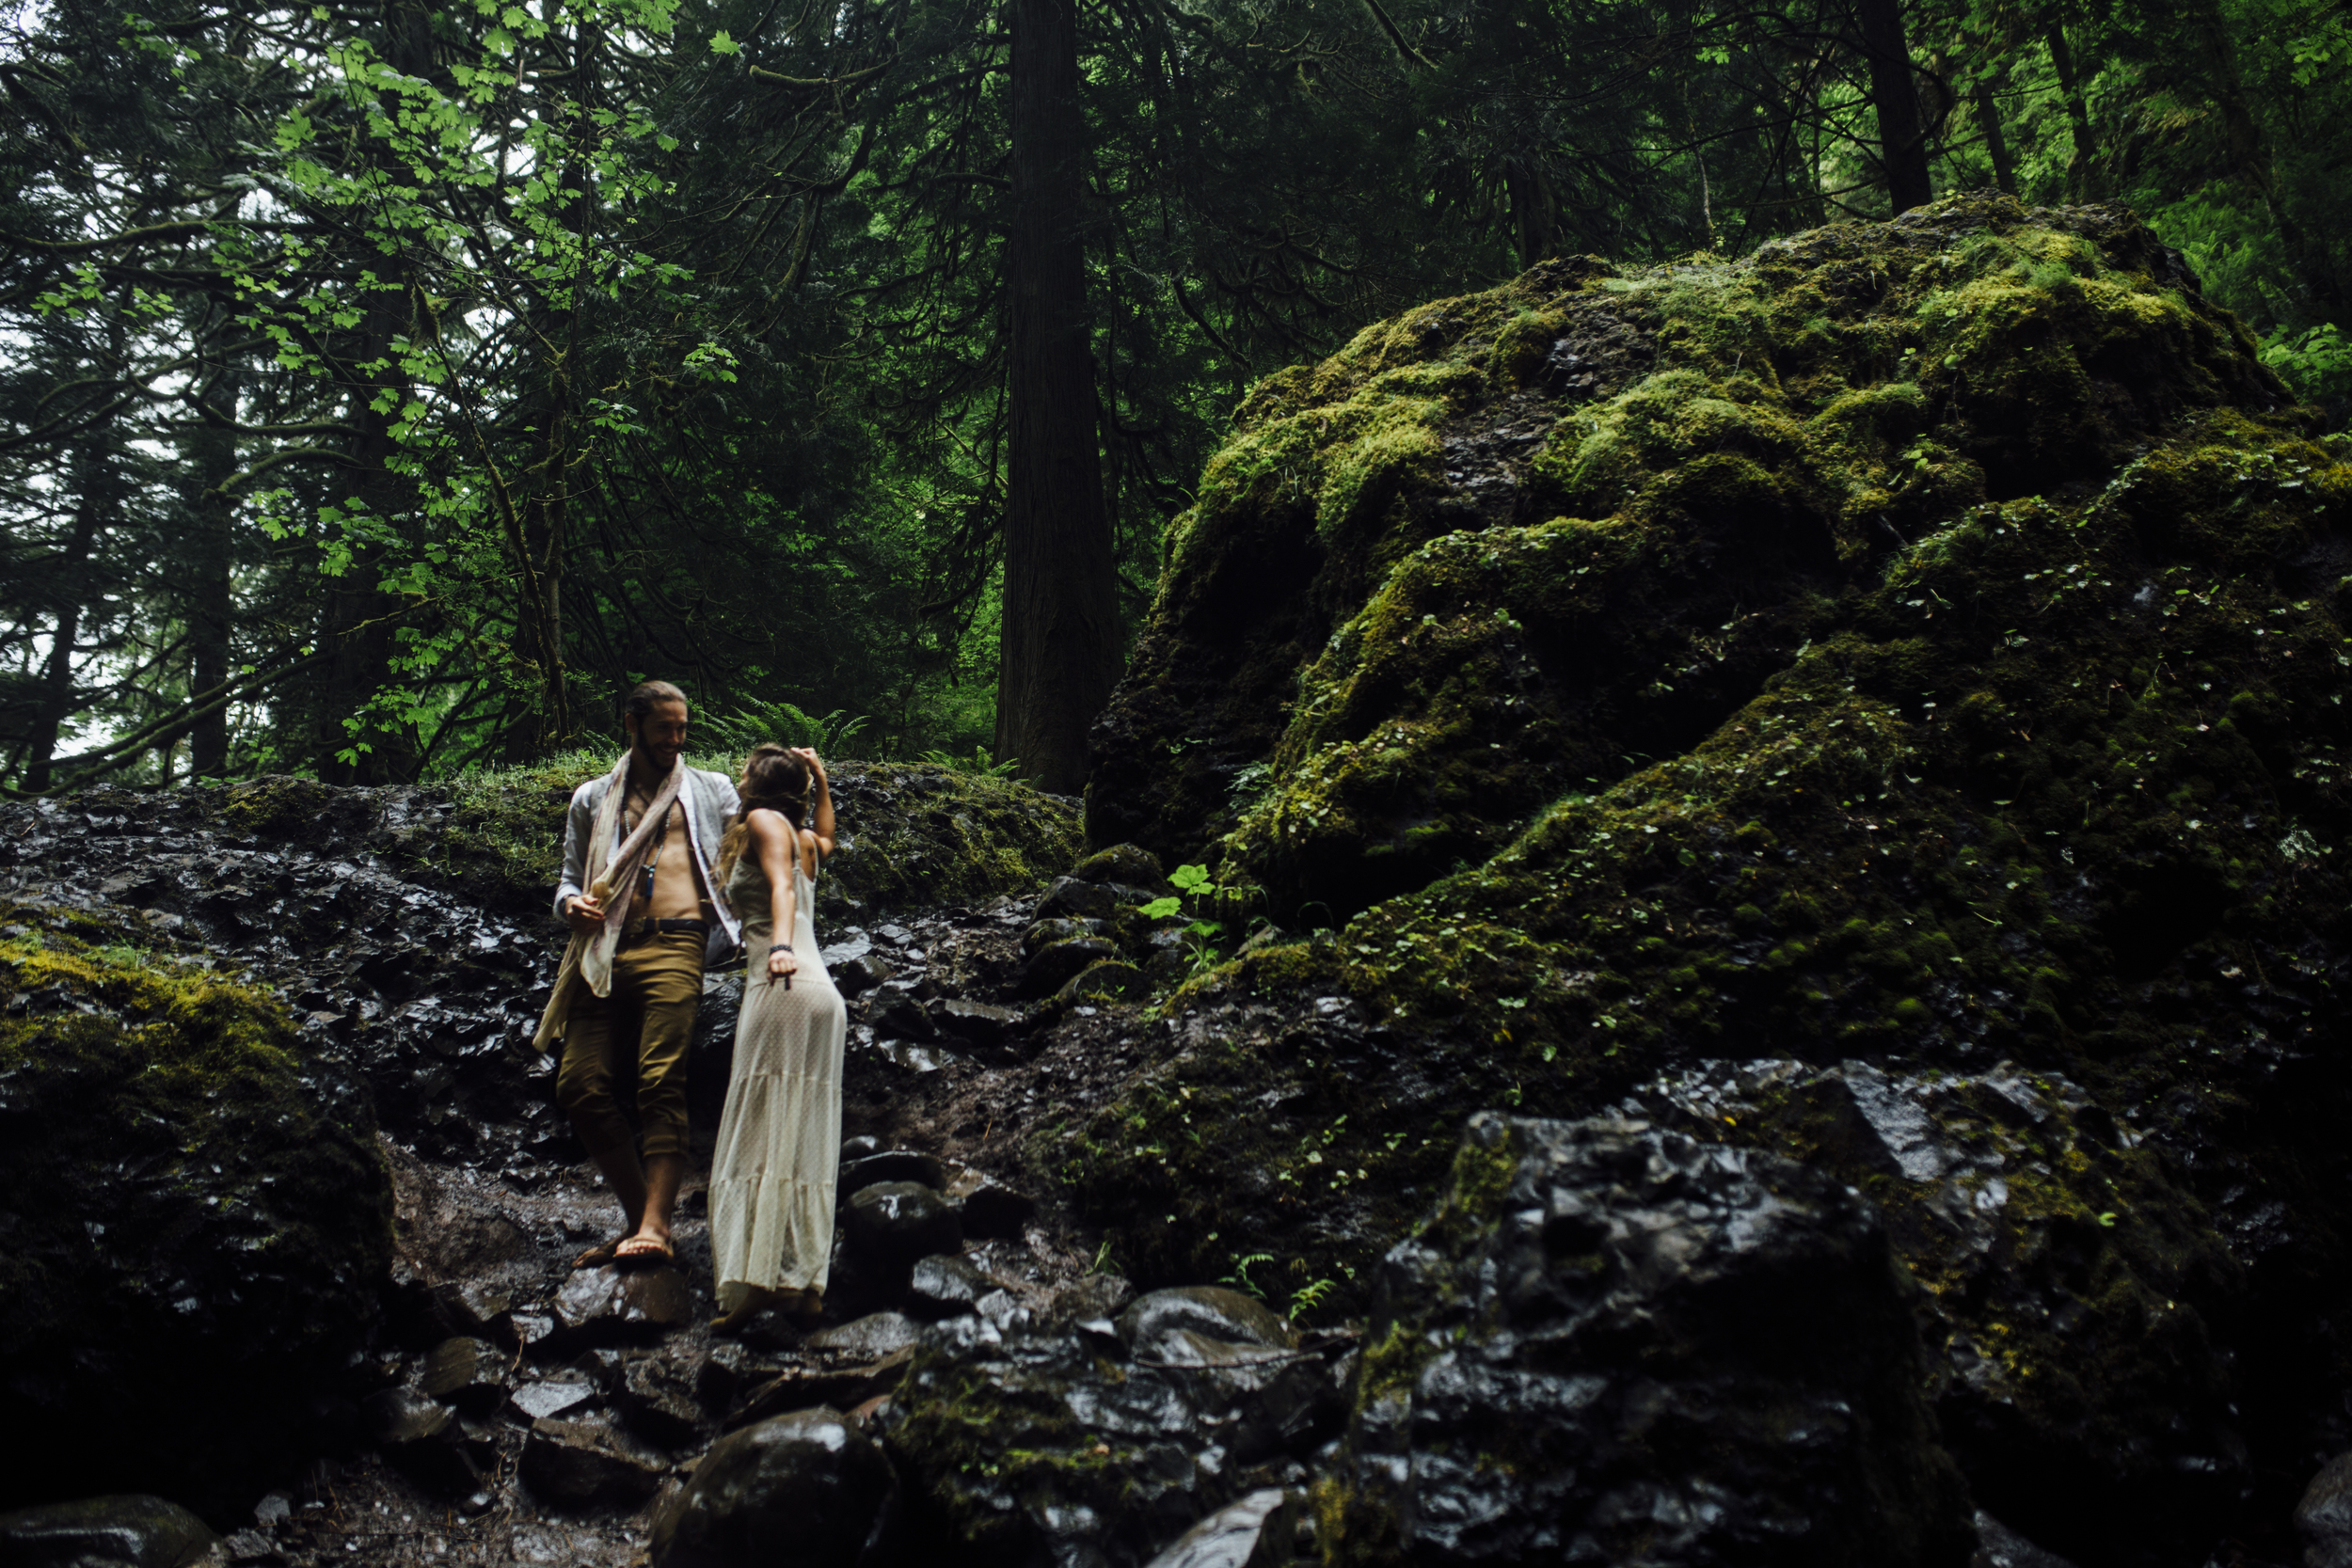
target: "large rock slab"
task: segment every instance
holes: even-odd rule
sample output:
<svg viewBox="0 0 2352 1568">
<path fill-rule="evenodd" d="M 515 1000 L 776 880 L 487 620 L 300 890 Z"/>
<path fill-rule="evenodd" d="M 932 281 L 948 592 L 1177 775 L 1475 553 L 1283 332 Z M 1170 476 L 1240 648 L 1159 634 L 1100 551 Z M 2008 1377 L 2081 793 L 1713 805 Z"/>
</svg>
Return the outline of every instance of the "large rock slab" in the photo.
<svg viewBox="0 0 2352 1568">
<path fill-rule="evenodd" d="M 651 1568 L 761 1568 L 783 1560 L 809 1568 L 854 1568 L 869 1542 L 877 1537 L 897 1487 L 890 1463 L 879 1446 L 849 1425 L 837 1411 L 821 1406 L 768 1418 L 719 1440 L 701 1460 L 689 1482 L 655 1519 L 650 1546 Z"/>
<path fill-rule="evenodd" d="M 1927 1365 L 1905 1285 L 1874 1212 L 1843 1184 L 1776 1155 L 1716 1147 L 1629 1121 L 1552 1122 L 1481 1113 L 1468 1127 L 1450 1194 L 1423 1231 L 1385 1259 L 1347 1446 L 1343 1529 L 1330 1546 L 1336 1563 L 1531 1564 L 1572 1558 L 1694 1568 L 1964 1568 L 1976 1545 L 1967 1493 L 1922 1395 Z"/>
<path fill-rule="evenodd" d="M 1119 1338 L 1097 1329 L 1024 1327 L 1025 1313 L 1002 1330 L 983 1314 L 952 1318 L 930 1329 L 877 1424 L 912 1493 L 910 1551 L 1021 1565 L 1077 1562 L 1139 1568 L 1202 1518 L 1312 1455 L 1339 1429 L 1344 1377 L 1332 1346 L 1301 1354 L 1246 1345 L 1204 1367 L 1126 1359 Z M 1102 1288 L 1079 1310 L 1115 1310 L 1120 1293 Z"/>
<path fill-rule="evenodd" d="M 219 1540 L 201 1519 L 181 1505 L 150 1495 L 114 1495 L 40 1506 L 0 1514 L 0 1562 L 10 1568 L 214 1568 L 228 1561 Z"/>
</svg>

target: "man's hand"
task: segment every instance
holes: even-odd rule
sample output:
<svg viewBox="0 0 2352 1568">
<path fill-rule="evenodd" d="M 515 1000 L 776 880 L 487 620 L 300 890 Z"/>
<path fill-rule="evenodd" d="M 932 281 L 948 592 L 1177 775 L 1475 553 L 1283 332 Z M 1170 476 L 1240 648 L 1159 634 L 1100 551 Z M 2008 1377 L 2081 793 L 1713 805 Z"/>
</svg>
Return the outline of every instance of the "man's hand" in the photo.
<svg viewBox="0 0 2352 1568">
<path fill-rule="evenodd" d="M 582 894 L 572 896 L 566 903 L 566 918 L 571 930 L 581 935 L 593 935 L 601 930 L 605 918 L 605 911 L 600 902 L 591 895 Z"/>
</svg>

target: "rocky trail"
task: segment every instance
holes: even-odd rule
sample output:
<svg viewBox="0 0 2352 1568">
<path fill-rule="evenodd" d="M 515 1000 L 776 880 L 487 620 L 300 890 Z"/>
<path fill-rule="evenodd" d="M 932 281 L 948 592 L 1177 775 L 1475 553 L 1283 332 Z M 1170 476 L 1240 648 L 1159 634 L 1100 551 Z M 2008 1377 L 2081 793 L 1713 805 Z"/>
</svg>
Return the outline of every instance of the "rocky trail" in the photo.
<svg viewBox="0 0 2352 1568">
<path fill-rule="evenodd" d="M 298 1008 L 295 1036 L 317 1068 L 349 1074 L 372 1107 L 391 1196 L 390 1285 L 380 1319 L 350 1339 L 338 1445 L 275 1455 L 279 1482 L 238 1507 L 212 1491 L 210 1513 L 233 1516 L 221 1559 L 232 1563 L 634 1563 L 715 1441 L 791 1413 L 820 1409 L 882 1466 L 882 1491 L 851 1497 L 860 1528 L 923 1532 L 873 1444 L 927 1334 L 963 1375 L 1012 1384 L 1032 1378 L 1023 1356 L 1061 1357 L 1067 1382 L 1100 1385 L 1099 1432 L 1131 1435 L 1159 1507 L 1130 1518 L 1041 1509 L 1046 1535 L 1121 1538 L 1115 1560 L 1138 1560 L 1217 1505 L 1272 1486 L 1293 1530 L 1307 1458 L 1335 1434 L 1354 1335 L 1300 1331 L 1252 1299 L 1220 1288 L 1137 1292 L 1098 1263 L 1071 1214 L 1023 1191 L 1021 1149 L 1040 1124 L 1091 1112 L 1135 1066 L 1134 1036 L 1157 1028 L 1120 997 L 1141 979 L 1086 935 L 1128 890 L 1064 879 L 1046 894 L 824 921 L 825 961 L 851 1000 L 839 1229 L 824 1323 L 807 1336 L 768 1317 L 737 1340 L 715 1338 L 705 1186 L 741 981 L 735 972 L 707 977 L 692 1061 L 696 1171 L 681 1196 L 675 1267 L 573 1269 L 570 1261 L 618 1220 L 552 1099 L 551 1069 L 527 1044 L 558 950 L 550 921 L 484 905 L 424 879 L 401 847 L 433 838 L 449 808 L 427 794 L 391 791 L 333 800 L 327 816 L 237 832 L 237 800 L 112 794 L 0 811 L 10 938 L 38 942 L 46 930 L 119 937 L 112 955 L 141 969 L 214 974 L 226 953 Z M 77 987 L 18 988 L 9 1013 L 103 1006 Z M 977 1505 L 1022 1512 L 973 1477 Z M 1096 1464 L 1111 1453 L 1089 1433 L 1073 1451 Z M 230 1172 L 199 1203 L 236 1202 Z M 845 820 L 860 792 L 853 764 L 843 785 Z M 675 1545 L 660 1561 L 706 1560 Z"/>
</svg>

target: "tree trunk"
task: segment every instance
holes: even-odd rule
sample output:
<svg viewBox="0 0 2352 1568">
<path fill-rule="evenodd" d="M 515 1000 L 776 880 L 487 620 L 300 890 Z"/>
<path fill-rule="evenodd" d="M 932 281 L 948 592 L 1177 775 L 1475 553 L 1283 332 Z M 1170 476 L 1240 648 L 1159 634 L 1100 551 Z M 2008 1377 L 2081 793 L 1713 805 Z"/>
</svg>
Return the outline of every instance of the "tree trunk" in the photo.
<svg viewBox="0 0 2352 1568">
<path fill-rule="evenodd" d="M 1996 188 L 2013 198 L 2017 195 L 2014 169 L 2006 143 L 1996 101 L 1989 84 L 1978 83 L 1973 91 L 1973 103 L 1979 124 L 1983 128 Z"/>
<path fill-rule="evenodd" d="M 206 427 L 188 441 L 197 491 L 193 499 L 188 616 L 192 646 L 191 697 L 213 691 L 230 679 L 233 620 L 231 566 L 233 502 L 220 488 L 236 471 L 237 439 L 233 429 Z M 229 708 L 224 706 L 193 721 L 190 733 L 192 775 L 198 779 L 226 777 L 229 761 Z M 238 415 L 242 367 L 233 359 L 221 363 L 199 399 L 212 416 L 232 426 Z"/>
<path fill-rule="evenodd" d="M 74 455 L 76 498 L 72 531 L 53 574 L 61 586 L 53 604 L 56 622 L 51 649 L 42 668 L 40 687 L 26 742 L 25 788 L 38 794 L 53 784 L 56 749 L 65 723 L 74 709 L 74 655 L 81 631 L 83 604 L 77 589 L 100 529 L 115 503 L 115 480 L 110 464 L 110 423 L 88 435 Z"/>
<path fill-rule="evenodd" d="M 1073 0 L 1013 0 L 1011 153 L 1013 215 L 1009 261 L 1009 446 L 995 756 L 1053 793 L 1074 794 L 1083 788 L 1089 763 L 1088 729 L 1107 700 L 1120 660 L 1112 545 L 1104 508 L 1081 225 L 1083 127 L 1077 97 L 1076 22 Z"/>
<path fill-rule="evenodd" d="M 2073 129 L 2073 152 L 2068 170 L 2069 194 L 2078 202 L 2096 199 L 2095 148 L 2093 133 L 2062 25 L 2054 20 L 2046 27 L 2045 40 Z"/>
<path fill-rule="evenodd" d="M 1929 163 L 1899 0 L 1856 0 L 1856 13 L 1870 71 L 1873 101 L 1880 131 L 1881 154 L 1893 210 L 1898 214 L 1932 199 Z"/>
<path fill-rule="evenodd" d="M 373 546 L 354 550 L 351 563 L 327 594 L 320 640 L 330 651 L 323 684 L 314 765 L 325 781 L 348 785 L 404 781 L 415 773 L 415 740 L 407 726 L 386 726 L 361 715 L 392 677 L 393 618 L 405 607 L 381 589 L 382 548 Z M 389 467 L 398 442 L 390 433 L 409 392 L 394 339 L 413 336 L 418 325 L 412 264 L 404 253 L 389 261 L 371 257 L 368 263 L 401 286 L 374 294 L 349 363 L 376 368 L 349 383 L 348 420 L 358 431 L 351 449 L 357 494 L 380 522 L 389 525 L 407 516 L 408 488 Z M 425 75 L 432 65 L 430 17 L 421 7 L 395 0 L 385 8 L 387 63 L 405 75 Z M 380 154 L 392 171 L 399 166 L 387 149 Z"/>
<path fill-rule="evenodd" d="M 2221 112 L 2233 172 L 2261 198 L 2299 278 L 2323 315 L 2337 321 L 2344 320 L 2344 295 L 2324 248 L 2287 209 L 2280 194 L 2269 149 L 2247 97 L 2236 62 L 2234 43 L 2215 0 L 2195 0 L 2189 9 L 2200 55 L 2210 70 L 2215 100 Z"/>
</svg>

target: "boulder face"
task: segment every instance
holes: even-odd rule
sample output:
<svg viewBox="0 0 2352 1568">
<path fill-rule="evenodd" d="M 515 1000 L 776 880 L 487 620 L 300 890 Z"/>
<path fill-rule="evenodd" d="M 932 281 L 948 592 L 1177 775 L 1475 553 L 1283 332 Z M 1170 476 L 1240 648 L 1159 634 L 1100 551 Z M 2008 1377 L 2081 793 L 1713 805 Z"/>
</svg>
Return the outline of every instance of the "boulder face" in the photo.
<svg viewBox="0 0 2352 1568">
<path fill-rule="evenodd" d="M 1748 258 L 1627 273 L 1573 261 L 1368 328 L 1338 356 L 1262 381 L 1173 536 L 1136 662 L 1097 730 L 1089 837 L 1212 867 L 1214 886 L 1288 928 L 1187 985 L 1164 1054 L 1071 1140 L 1073 1184 L 1143 1285 L 1212 1276 L 1235 1234 L 1358 1305 L 1373 1261 L 1445 1179 L 1449 1115 L 1472 1104 L 1580 1117 L 1716 1059 L 1877 1069 L 1920 1117 L 1974 1120 L 1924 1189 L 1894 1154 L 1843 1166 L 1857 1077 L 1715 1123 L 1709 1138 L 1826 1159 L 1868 1193 L 1899 1199 L 1889 1233 L 1939 1303 L 1948 1433 L 1995 1515 L 2148 1561 L 2184 1561 L 2223 1519 L 2286 1516 L 2289 1484 L 2352 1438 L 2335 1394 L 2352 1376 L 2330 1307 L 2352 1282 L 2340 1170 L 2352 1072 L 2330 997 L 2352 978 L 2347 782 L 2352 446 L 2287 403 L 2244 331 L 2134 216 L 2114 207 L 2029 211 L 1987 195 L 1773 242 Z M 1968 1185 L 1972 1237 L 1936 1231 L 1925 1196 Z M 1999 1110 L 1994 1081 L 2029 1083 L 2051 1120 Z M 1918 1089 L 1936 1075 L 1979 1083 L 1979 1106 Z"/>
<path fill-rule="evenodd" d="M 1459 1564 L 1579 1560 L 1676 1565 L 1963 1568 L 1977 1544 L 1964 1484 L 1941 1447 L 1923 1393 L 1926 1369 L 1903 1279 L 1872 1208 L 1849 1187 L 1778 1155 L 1716 1147 L 1633 1121 L 1551 1122 L 1484 1114 L 1470 1121 L 1448 1197 L 1429 1224 L 1384 1260 L 1341 1482 L 1327 1492 L 1327 1562 Z"/>
<path fill-rule="evenodd" d="M 322 1438 L 352 1356 L 365 1345 L 391 1254 L 390 1186 L 364 1090 L 336 1065 L 317 1058 L 274 998 L 209 966 L 146 950 L 152 934 L 92 917 L 0 905 L 0 1340 L 9 1347 L 0 1387 L 0 1423 L 24 1437 L 0 1490 L 0 1503 L 42 1499 L 104 1486 L 140 1486 L 210 1499 Z"/>
</svg>

